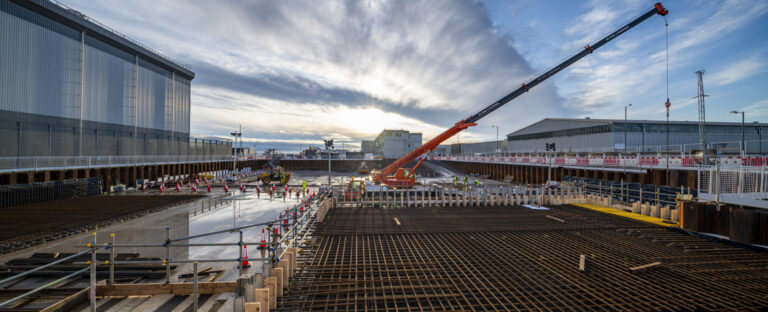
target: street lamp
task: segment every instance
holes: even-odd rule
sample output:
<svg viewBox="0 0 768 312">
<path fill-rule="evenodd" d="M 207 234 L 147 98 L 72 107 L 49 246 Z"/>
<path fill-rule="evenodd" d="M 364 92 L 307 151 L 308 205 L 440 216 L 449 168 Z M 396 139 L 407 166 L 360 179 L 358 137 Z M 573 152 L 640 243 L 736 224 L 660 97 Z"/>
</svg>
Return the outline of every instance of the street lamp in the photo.
<svg viewBox="0 0 768 312">
<path fill-rule="evenodd" d="M 624 122 L 624 151 L 626 151 L 627 147 L 627 127 L 628 129 L 627 120 L 627 108 L 632 106 L 632 104 L 627 104 L 629 105 L 625 105 L 624 110 L 625 115 Z"/>
<path fill-rule="evenodd" d="M 239 129 L 237 132 L 233 132 L 229 133 L 234 137 L 234 148 L 233 167 L 233 175 L 235 174 L 236 168 L 236 163 L 238 154 L 237 139 L 241 137 L 242 133 L 241 132 L 241 125 L 239 125 Z"/>
<path fill-rule="evenodd" d="M 329 183 L 329 188 L 330 188 L 332 184 L 331 183 L 331 149 L 334 149 L 333 141 L 335 140 L 331 139 L 329 140 L 324 140 L 326 150 L 328 151 L 328 169 L 329 175 L 328 179 Z"/>
<path fill-rule="evenodd" d="M 745 135 L 745 112 L 743 111 L 732 111 L 729 113 L 734 114 L 739 114 L 740 112 L 742 119 L 742 143 L 741 145 L 742 149 L 741 151 L 742 155 L 746 155 Z"/>
<path fill-rule="evenodd" d="M 496 144 L 495 153 L 498 153 L 499 151 L 499 146 L 498 133 L 499 127 L 495 125 L 490 126 L 496 128 Z"/>
</svg>

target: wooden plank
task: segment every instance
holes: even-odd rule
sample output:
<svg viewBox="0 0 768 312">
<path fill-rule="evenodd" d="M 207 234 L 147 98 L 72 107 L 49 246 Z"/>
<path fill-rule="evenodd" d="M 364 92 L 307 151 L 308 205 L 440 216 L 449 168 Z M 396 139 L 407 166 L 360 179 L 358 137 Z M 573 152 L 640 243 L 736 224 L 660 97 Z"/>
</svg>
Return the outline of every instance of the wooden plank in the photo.
<svg viewBox="0 0 768 312">
<path fill-rule="evenodd" d="M 168 284 L 160 283 L 149 283 L 147 284 L 118 284 L 110 286 L 104 285 L 99 285 L 96 290 L 98 296 L 146 296 L 166 294 L 183 295 L 191 295 L 194 291 L 194 283 L 172 283 Z M 198 283 L 198 294 L 216 294 L 234 292 L 237 281 L 230 282 L 208 282 Z"/>
<path fill-rule="evenodd" d="M 261 306 L 261 302 L 249 302 L 245 303 L 245 312 L 262 312 Z"/>
<path fill-rule="evenodd" d="M 264 283 L 265 287 L 269 289 L 269 309 L 276 309 L 276 296 L 277 286 L 276 288 L 277 278 L 275 277 L 268 277 L 264 279 Z"/>
<path fill-rule="evenodd" d="M 274 268 L 270 270 L 270 276 L 272 276 L 276 278 L 276 297 L 280 299 L 283 295 L 284 273 L 283 274 L 284 269 L 282 268 Z M 285 262 L 281 261 L 280 263 L 281 265 Z"/>
<path fill-rule="evenodd" d="M 586 272 L 587 268 L 586 261 L 586 255 L 582 254 L 580 256 L 579 268 L 579 272 Z"/>
<path fill-rule="evenodd" d="M 549 215 L 545 215 L 546 218 L 562 223 L 565 223 L 566 221 L 562 219 Z"/>
<path fill-rule="evenodd" d="M 40 312 L 49 312 L 70 311 L 76 306 L 86 301 L 87 301 L 90 287 L 81 290 L 59 301 L 52 305 L 45 308 Z"/>
<path fill-rule="evenodd" d="M 282 262 L 278 263 L 278 268 L 282 269 L 281 275 L 282 273 L 282 279 L 281 284 L 282 288 L 287 289 L 288 287 L 289 274 L 288 270 L 289 264 L 287 261 L 280 261 Z"/>
<path fill-rule="evenodd" d="M 254 302 L 260 302 L 262 307 L 269 307 L 270 305 L 270 293 L 268 288 L 260 288 L 254 290 L 255 299 Z M 267 310 L 266 308 L 263 310 Z"/>
<path fill-rule="evenodd" d="M 660 262 L 654 262 L 652 263 L 651 263 L 639 266 L 633 267 L 628 270 L 633 273 L 637 273 L 650 269 L 659 267 L 663 264 Z"/>
</svg>

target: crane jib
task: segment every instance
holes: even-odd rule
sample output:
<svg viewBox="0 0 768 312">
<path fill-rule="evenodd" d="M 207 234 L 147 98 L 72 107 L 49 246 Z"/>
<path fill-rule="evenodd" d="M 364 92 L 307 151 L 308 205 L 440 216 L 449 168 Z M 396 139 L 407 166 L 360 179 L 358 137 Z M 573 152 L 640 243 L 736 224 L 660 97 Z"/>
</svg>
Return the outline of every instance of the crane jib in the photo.
<svg viewBox="0 0 768 312">
<path fill-rule="evenodd" d="M 568 67 L 593 51 L 607 43 L 645 20 L 658 13 L 657 8 L 653 8 L 641 16 L 615 31 L 606 37 L 589 46 L 591 50 L 585 49 L 552 68 L 543 74 L 533 79 L 521 87 L 508 94 L 482 110 L 466 119 L 465 122 L 476 122 L 517 97 L 564 69 Z"/>
<path fill-rule="evenodd" d="M 426 143 L 420 146 L 383 169 L 378 175 L 374 173 L 374 177 L 379 182 L 383 183 L 386 181 L 390 182 L 399 187 L 415 184 L 413 176 L 403 177 L 390 176 L 390 174 L 397 172 L 404 165 L 420 156 L 437 148 L 439 145 L 453 136 L 469 127 L 476 125 L 477 121 L 534 87 L 560 71 L 566 68 L 603 45 L 652 16 L 656 14 L 666 16 L 668 12 L 661 3 L 656 3 L 653 9 L 613 32 L 609 35 L 591 45 L 587 45 L 583 50 L 539 76 L 527 83 L 523 83 L 522 87 L 518 88 L 475 114 L 465 119 L 458 122 L 453 126 Z"/>
</svg>

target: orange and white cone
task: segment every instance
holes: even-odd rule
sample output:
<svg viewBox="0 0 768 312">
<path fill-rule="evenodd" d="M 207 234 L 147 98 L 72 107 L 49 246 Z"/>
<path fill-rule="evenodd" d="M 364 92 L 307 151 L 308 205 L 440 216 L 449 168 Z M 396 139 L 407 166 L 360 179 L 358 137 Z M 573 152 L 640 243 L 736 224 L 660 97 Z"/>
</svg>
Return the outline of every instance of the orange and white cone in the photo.
<svg viewBox="0 0 768 312">
<path fill-rule="evenodd" d="M 249 267 L 251 265 L 249 265 L 247 249 L 247 245 L 244 244 L 243 246 L 243 250 L 244 254 L 242 260 L 241 258 L 242 267 L 245 268 Z"/>
</svg>

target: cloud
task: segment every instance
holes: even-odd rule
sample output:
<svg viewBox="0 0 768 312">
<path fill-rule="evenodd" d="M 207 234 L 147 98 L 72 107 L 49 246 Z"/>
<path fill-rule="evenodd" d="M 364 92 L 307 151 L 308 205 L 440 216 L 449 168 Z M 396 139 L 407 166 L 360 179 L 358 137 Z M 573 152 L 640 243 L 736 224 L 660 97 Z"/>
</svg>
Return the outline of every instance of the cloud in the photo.
<svg viewBox="0 0 768 312">
<path fill-rule="evenodd" d="M 746 116 L 751 119 L 768 118 L 768 99 L 765 100 L 757 101 L 748 106 L 742 108 L 741 111 L 746 112 Z"/>
<path fill-rule="evenodd" d="M 348 136 L 373 136 L 384 128 L 401 127 L 423 132 L 429 138 L 515 89 L 525 80 L 533 75 L 533 71 L 509 39 L 497 34 L 482 3 L 475 1 L 226 1 L 100 1 L 70 0 L 72 6 L 158 50 L 192 64 L 197 75 L 192 84 L 192 130 L 209 136 L 239 122 L 255 133 L 271 133 L 285 140 L 295 133 L 313 132 L 317 138 L 329 131 Z M 553 113 L 568 112 L 552 84 L 543 84 L 483 121 L 515 128 Z M 489 137 L 496 130 L 477 127 L 469 130 L 468 137 Z M 363 122 L 342 120 L 342 116 L 357 118 Z"/>
<path fill-rule="evenodd" d="M 727 85 L 750 77 L 765 71 L 766 63 L 762 56 L 755 56 L 750 58 L 734 62 L 725 66 L 719 70 L 707 76 L 708 80 L 717 85 Z"/>
<path fill-rule="evenodd" d="M 558 90 L 570 108 L 583 114 L 595 114 L 599 117 L 616 115 L 629 100 L 638 105 L 633 98 L 643 99 L 654 98 L 663 102 L 666 65 L 664 27 L 651 21 L 651 32 L 642 33 L 630 31 L 596 53 L 573 65 L 559 81 Z M 671 78 L 670 83 L 675 84 L 676 71 L 684 69 L 686 79 L 693 77 L 692 72 L 703 65 L 690 63 L 703 60 L 701 55 L 713 48 L 721 41 L 768 12 L 768 3 L 761 1 L 727 1 L 718 4 L 716 8 L 706 6 L 681 13 L 672 12 L 670 18 L 670 43 L 669 50 Z M 582 42 L 583 34 L 594 35 L 590 28 L 608 23 L 613 25 L 603 29 L 611 30 L 634 17 L 624 9 L 616 8 L 622 4 L 605 3 L 601 9 L 597 2 L 592 2 L 593 10 L 577 18 L 577 23 L 582 22 L 589 26 L 579 26 L 579 31 L 566 29 L 565 34 L 576 39 L 571 43 Z M 718 72 L 708 76 L 708 80 L 720 85 L 728 84 L 754 75 L 764 70 L 765 62 L 757 56 L 749 59 L 737 62 Z M 673 110 L 691 105 L 690 101 L 680 99 L 677 106 L 673 100 Z M 605 15 L 609 11 L 626 18 L 611 18 Z M 682 88 L 672 88 L 670 97 L 675 97 L 675 92 Z M 648 111 L 659 112 L 659 106 Z"/>
</svg>

